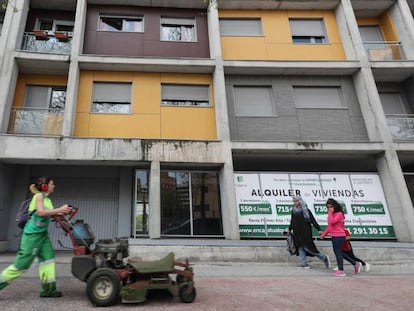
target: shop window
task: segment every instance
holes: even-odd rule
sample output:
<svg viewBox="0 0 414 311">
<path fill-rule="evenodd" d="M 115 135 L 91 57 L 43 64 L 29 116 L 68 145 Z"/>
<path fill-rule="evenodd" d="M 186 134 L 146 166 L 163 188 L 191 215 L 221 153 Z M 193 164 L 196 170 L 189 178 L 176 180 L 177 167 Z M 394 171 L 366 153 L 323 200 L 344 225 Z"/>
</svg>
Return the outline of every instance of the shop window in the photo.
<svg viewBox="0 0 414 311">
<path fill-rule="evenodd" d="M 260 18 L 243 19 L 227 18 L 222 18 L 219 20 L 220 32 L 221 36 L 263 36 L 262 24 Z"/>
<path fill-rule="evenodd" d="M 101 15 L 99 22 L 99 30 L 101 31 L 136 32 L 144 32 L 144 22 L 142 16 L 136 17 L 125 17 L 117 16 Z"/>
<path fill-rule="evenodd" d="M 266 117 L 275 115 L 273 107 L 272 92 L 271 86 L 234 86 L 234 95 L 235 115 L 239 117 L 250 117 L 255 116 L 262 117 Z"/>
<path fill-rule="evenodd" d="M 341 88 L 337 86 L 328 87 L 306 86 L 294 86 L 293 89 L 294 90 L 295 102 L 297 108 L 317 108 L 321 109 L 334 108 L 345 108 L 344 104 L 342 99 Z"/>
<path fill-rule="evenodd" d="M 208 107 L 210 106 L 209 85 L 196 85 L 174 84 L 162 84 L 162 100 L 161 104 L 164 106 L 189 106 Z"/>
<path fill-rule="evenodd" d="M 161 171 L 161 235 L 188 236 L 223 236 L 220 202 L 219 191 L 218 173 L 214 172 L 165 171 Z"/>
<path fill-rule="evenodd" d="M 328 42 L 325 28 L 324 24 L 323 19 L 289 19 L 289 21 L 293 43 L 314 44 L 323 44 Z"/>
<path fill-rule="evenodd" d="M 93 89 L 92 112 L 97 113 L 112 113 L 127 114 L 131 112 L 131 83 L 121 83 L 99 82 L 94 82 Z"/>
<path fill-rule="evenodd" d="M 196 41 L 195 24 L 195 18 L 173 18 L 161 17 L 161 41 L 177 41 L 194 42 Z"/>
</svg>

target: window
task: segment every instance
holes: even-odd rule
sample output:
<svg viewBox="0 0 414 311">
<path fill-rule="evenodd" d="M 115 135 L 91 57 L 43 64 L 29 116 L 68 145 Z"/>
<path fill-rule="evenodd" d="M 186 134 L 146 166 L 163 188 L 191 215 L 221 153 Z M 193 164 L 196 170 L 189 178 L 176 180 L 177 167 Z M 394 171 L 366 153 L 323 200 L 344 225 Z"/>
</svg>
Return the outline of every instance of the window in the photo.
<svg viewBox="0 0 414 311">
<path fill-rule="evenodd" d="M 161 41 L 179 41 L 192 42 L 196 41 L 195 24 L 195 18 L 173 18 L 161 17 Z"/>
<path fill-rule="evenodd" d="M 64 109 L 66 100 L 66 88 L 59 86 L 41 86 L 29 85 L 26 87 L 25 100 L 24 107 L 29 108 L 36 108 L 57 111 L 61 111 Z"/>
<path fill-rule="evenodd" d="M 218 173 L 214 172 L 199 172 L 177 171 L 161 171 L 161 235 L 201 236 L 205 235 L 214 236 L 219 236 L 223 235 L 219 191 L 219 182 Z"/>
<path fill-rule="evenodd" d="M 74 21 L 57 20 L 49 19 L 38 19 L 36 23 L 36 29 L 38 30 L 42 30 L 47 31 L 50 35 L 54 33 L 53 32 L 57 31 L 61 32 L 65 32 L 70 36 L 72 36 L 74 25 Z"/>
<path fill-rule="evenodd" d="M 289 20 L 293 43 L 318 44 L 326 43 L 328 42 L 327 38 L 324 24 L 323 19 L 289 19 Z"/>
<path fill-rule="evenodd" d="M 101 15 L 99 23 L 99 30 L 104 31 L 112 31 L 135 32 L 144 32 L 144 24 L 142 16 L 136 17 L 125 17 L 113 16 Z"/>
<path fill-rule="evenodd" d="M 231 19 L 224 18 L 219 20 L 220 32 L 222 36 L 262 36 L 263 34 L 261 20 L 260 18 L 244 19 L 235 19 L 231 18 Z"/>
<path fill-rule="evenodd" d="M 118 83 L 98 82 L 94 82 L 93 89 L 92 112 L 99 113 L 131 113 L 131 83 Z"/>
<path fill-rule="evenodd" d="M 296 106 L 298 108 L 319 108 L 323 109 L 328 108 L 344 108 L 342 101 L 341 87 L 337 86 L 328 87 L 308 86 L 293 86 L 294 93 Z"/>
<path fill-rule="evenodd" d="M 161 104 L 165 106 L 189 106 L 210 107 L 209 85 L 196 85 L 162 84 L 162 100 Z"/>
<path fill-rule="evenodd" d="M 141 234 L 148 234 L 149 208 L 149 170 L 141 170 L 137 169 L 135 172 L 135 185 L 136 189 L 135 196 L 135 205 L 134 218 L 135 224 L 134 223 L 135 232 L 132 234 L 135 236 Z"/>
<path fill-rule="evenodd" d="M 235 115 L 241 117 L 261 116 L 266 117 L 274 115 L 273 107 L 272 92 L 272 88 L 269 86 L 234 86 L 234 93 Z"/>
<path fill-rule="evenodd" d="M 407 114 L 407 110 L 405 106 L 400 93 L 396 92 L 383 92 L 379 93 L 384 112 L 387 115 L 396 115 Z"/>
</svg>

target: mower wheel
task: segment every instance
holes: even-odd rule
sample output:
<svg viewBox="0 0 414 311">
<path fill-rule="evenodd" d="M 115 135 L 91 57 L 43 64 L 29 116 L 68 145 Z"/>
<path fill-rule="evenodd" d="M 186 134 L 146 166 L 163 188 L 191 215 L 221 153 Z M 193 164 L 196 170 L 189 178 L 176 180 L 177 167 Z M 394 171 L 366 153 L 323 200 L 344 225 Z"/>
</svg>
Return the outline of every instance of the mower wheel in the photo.
<svg viewBox="0 0 414 311">
<path fill-rule="evenodd" d="M 107 268 L 99 268 L 92 273 L 89 277 L 87 281 L 87 295 L 89 299 L 95 306 L 100 307 L 105 307 L 113 305 L 119 303 L 120 299 L 120 292 L 121 284 L 119 276 L 111 269 Z"/>
<path fill-rule="evenodd" d="M 182 302 L 187 303 L 191 303 L 195 300 L 196 296 L 196 290 L 194 286 L 190 287 L 190 284 L 186 282 L 179 285 L 179 297 L 181 301 Z"/>
</svg>

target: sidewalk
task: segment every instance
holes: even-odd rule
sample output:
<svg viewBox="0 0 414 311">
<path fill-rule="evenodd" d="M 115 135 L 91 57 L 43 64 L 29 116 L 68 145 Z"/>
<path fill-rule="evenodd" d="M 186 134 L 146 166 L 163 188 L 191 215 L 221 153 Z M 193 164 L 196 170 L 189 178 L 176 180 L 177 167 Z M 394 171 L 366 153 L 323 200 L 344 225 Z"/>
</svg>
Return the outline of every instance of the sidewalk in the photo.
<svg viewBox="0 0 414 311">
<path fill-rule="evenodd" d="M 184 304 L 165 293 L 150 294 L 145 303 L 132 305 L 118 305 L 108 309 L 113 310 L 201 310 L 223 310 L 228 311 L 267 310 L 271 311 L 284 310 L 288 311 L 311 310 L 333 310 L 337 311 L 346 310 L 404 311 L 411 310 L 414 303 L 414 257 L 405 261 L 389 262 L 371 262 L 371 271 L 355 275 L 351 265 L 345 263 L 346 278 L 333 278 L 331 269 L 327 269 L 316 259 L 310 259 L 311 270 L 297 269 L 298 258 L 293 256 L 290 262 L 194 262 L 197 297 L 192 304 Z M 70 258 L 67 254 L 57 253 L 58 284 L 65 296 L 58 299 L 42 299 L 38 297 L 37 263 L 25 275 L 0 292 L 0 305 L 2 310 L 40 310 L 44 311 L 70 308 L 79 311 L 95 309 L 88 300 L 86 293 L 86 284 L 79 281 L 70 275 Z M 14 254 L 0 255 L 0 269 L 4 268 L 14 258 Z"/>
</svg>

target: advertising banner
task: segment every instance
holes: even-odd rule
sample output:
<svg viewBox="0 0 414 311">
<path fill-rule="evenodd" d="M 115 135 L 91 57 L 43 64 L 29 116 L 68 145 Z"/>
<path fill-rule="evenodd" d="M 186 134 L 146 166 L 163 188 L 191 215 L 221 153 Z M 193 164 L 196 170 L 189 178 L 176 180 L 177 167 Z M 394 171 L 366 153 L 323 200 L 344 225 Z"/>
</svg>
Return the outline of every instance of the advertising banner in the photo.
<svg viewBox="0 0 414 311">
<path fill-rule="evenodd" d="M 345 213 L 345 226 L 350 229 L 353 237 L 382 239 L 395 238 L 395 235 L 379 175 L 370 173 L 273 173 L 234 173 L 239 223 L 240 237 L 282 237 L 289 225 L 291 212 L 293 205 L 292 196 L 301 196 L 321 227 L 326 229 L 327 221 L 327 210 L 325 203 L 328 198 L 334 198 L 342 205 Z"/>
</svg>

